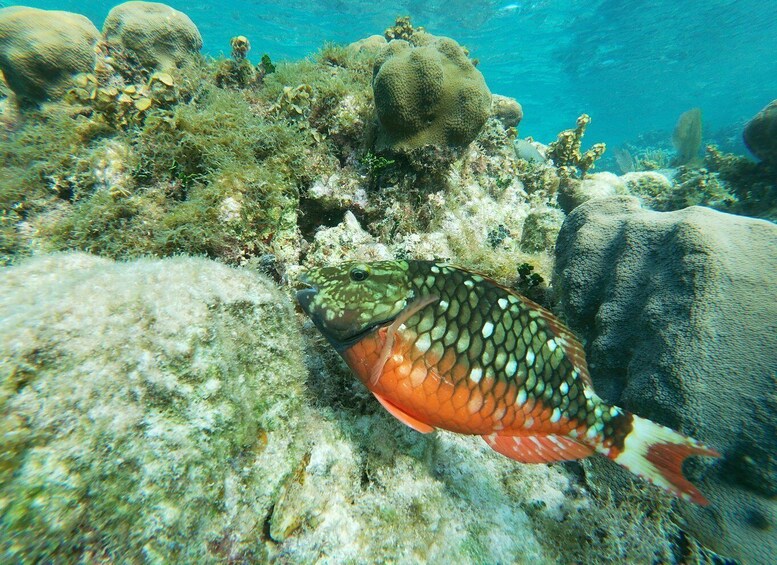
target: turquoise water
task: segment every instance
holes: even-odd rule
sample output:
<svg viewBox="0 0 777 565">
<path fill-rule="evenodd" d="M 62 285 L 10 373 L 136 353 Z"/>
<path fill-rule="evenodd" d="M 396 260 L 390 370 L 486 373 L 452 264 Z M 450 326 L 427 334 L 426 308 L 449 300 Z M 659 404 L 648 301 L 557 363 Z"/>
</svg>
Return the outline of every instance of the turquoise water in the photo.
<svg viewBox="0 0 777 565">
<path fill-rule="evenodd" d="M 679 114 L 695 106 L 703 109 L 706 137 L 729 149 L 744 152 L 739 137 L 743 123 L 774 98 L 777 85 L 777 2 L 758 0 L 703 0 L 676 1 L 566 0 L 524 1 L 498 0 L 410 0 L 386 2 L 327 0 L 293 0 L 280 2 L 243 2 L 169 1 L 170 5 L 187 13 L 201 30 L 206 54 L 228 53 L 228 38 L 239 33 L 249 37 L 255 51 L 267 52 L 275 59 L 297 59 L 315 51 L 326 41 L 347 43 L 385 30 L 397 15 L 410 15 L 415 23 L 436 34 L 451 36 L 470 49 L 493 92 L 515 97 L 524 105 L 525 118 L 519 132 L 549 143 L 560 130 L 571 127 L 579 113 L 588 112 L 593 120 L 588 132 L 589 141 L 604 141 L 612 147 L 654 131 L 656 139 L 668 138 Z M 30 6 L 74 11 L 88 16 L 98 27 L 114 3 L 94 0 L 27 1 Z"/>
</svg>

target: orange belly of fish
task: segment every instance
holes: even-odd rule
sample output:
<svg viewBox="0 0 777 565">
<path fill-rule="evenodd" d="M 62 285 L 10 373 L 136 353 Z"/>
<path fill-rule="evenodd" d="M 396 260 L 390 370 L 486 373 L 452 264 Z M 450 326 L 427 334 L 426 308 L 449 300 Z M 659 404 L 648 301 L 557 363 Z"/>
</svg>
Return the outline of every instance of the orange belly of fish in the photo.
<svg viewBox="0 0 777 565">
<path fill-rule="evenodd" d="M 379 362 L 385 341 L 380 332 L 374 332 L 343 352 L 343 356 L 349 366 L 371 391 L 413 418 L 430 426 L 464 434 L 486 435 L 495 432 L 512 435 L 531 435 L 540 431 L 547 433 L 564 433 L 576 427 L 569 422 L 550 423 L 551 411 L 530 400 L 518 406 L 515 402 L 518 392 L 517 385 L 483 376 L 477 382 L 469 378 L 469 368 L 458 363 L 455 349 L 446 349 L 440 357 L 429 352 L 420 352 L 406 339 L 398 333 L 391 351 L 381 373 L 373 385 L 373 369 Z"/>
</svg>

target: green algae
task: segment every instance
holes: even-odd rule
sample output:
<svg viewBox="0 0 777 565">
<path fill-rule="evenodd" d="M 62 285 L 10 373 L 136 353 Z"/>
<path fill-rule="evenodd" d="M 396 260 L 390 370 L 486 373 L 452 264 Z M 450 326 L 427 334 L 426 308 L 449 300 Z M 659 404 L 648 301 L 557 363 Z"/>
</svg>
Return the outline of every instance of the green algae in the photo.
<svg viewBox="0 0 777 565">
<path fill-rule="evenodd" d="M 25 116 L 16 130 L 7 132 L 0 140 L 0 155 L 4 165 L 0 178 L 0 257 L 5 264 L 36 249 L 51 250 L 79 249 L 114 258 L 180 253 L 201 254 L 235 263 L 273 250 L 273 243 L 294 241 L 300 189 L 334 165 L 333 156 L 343 155 L 360 137 L 368 117 L 369 55 L 349 54 L 345 49 L 329 46 L 314 60 L 278 65 L 274 73 L 266 75 L 263 87 L 238 91 L 216 87 L 217 62 L 190 66 L 175 81 L 178 92 L 175 104 L 151 107 L 141 117 L 129 120 L 106 119 L 106 113 L 87 105 L 57 103 Z M 272 111 L 286 89 L 309 84 L 307 111 L 292 116 L 287 107 Z M 97 172 L 109 141 L 122 148 L 102 177 Z M 224 202 L 238 218 L 224 222 Z M 350 98 L 352 111 L 343 111 L 343 99 Z"/>
</svg>

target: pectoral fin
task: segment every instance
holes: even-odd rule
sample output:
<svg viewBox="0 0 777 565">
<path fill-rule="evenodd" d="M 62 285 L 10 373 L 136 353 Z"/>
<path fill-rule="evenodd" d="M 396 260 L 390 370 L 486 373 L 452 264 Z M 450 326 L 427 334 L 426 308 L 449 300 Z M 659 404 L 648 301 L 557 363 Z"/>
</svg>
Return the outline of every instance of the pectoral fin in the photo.
<svg viewBox="0 0 777 565">
<path fill-rule="evenodd" d="M 373 392 L 374 395 L 384 408 L 397 419 L 413 429 L 421 433 L 431 433 L 435 428 L 411 416 L 399 408 L 389 402 L 379 394 Z"/>
</svg>

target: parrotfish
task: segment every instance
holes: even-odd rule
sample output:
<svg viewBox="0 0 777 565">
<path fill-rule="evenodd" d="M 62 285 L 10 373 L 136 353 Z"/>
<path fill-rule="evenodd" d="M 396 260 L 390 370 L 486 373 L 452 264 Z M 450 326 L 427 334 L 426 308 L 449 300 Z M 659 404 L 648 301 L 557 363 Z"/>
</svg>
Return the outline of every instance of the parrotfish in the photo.
<svg viewBox="0 0 777 565">
<path fill-rule="evenodd" d="M 314 324 L 386 410 L 416 431 L 427 434 L 438 428 L 463 434 L 480 435 L 493 450 L 522 463 L 546 463 L 583 458 L 601 453 L 639 476 L 685 500 L 705 505 L 709 502 L 682 473 L 683 460 L 692 455 L 719 457 L 718 453 L 694 439 L 605 402 L 594 392 L 583 348 L 570 330 L 548 310 L 510 289 L 478 273 L 439 261 L 385 261 L 366 263 L 350 262 L 307 271 L 299 280 L 308 287 L 296 293 L 299 302 Z"/>
</svg>

